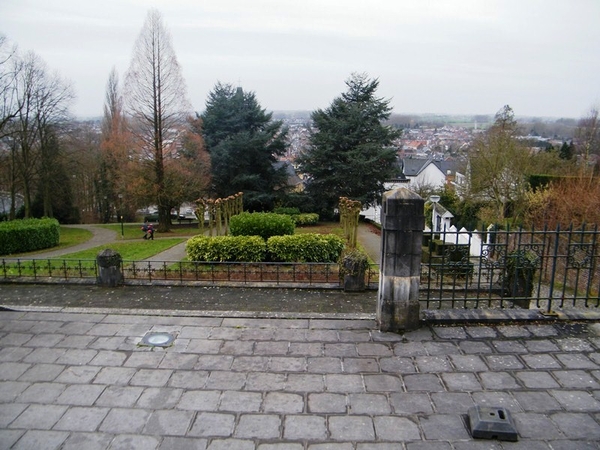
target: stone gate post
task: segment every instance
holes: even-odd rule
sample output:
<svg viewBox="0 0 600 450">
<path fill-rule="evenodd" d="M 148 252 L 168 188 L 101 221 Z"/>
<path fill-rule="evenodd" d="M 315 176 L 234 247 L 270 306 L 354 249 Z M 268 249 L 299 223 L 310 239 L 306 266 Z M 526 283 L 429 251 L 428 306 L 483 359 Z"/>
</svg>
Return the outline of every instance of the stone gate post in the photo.
<svg viewBox="0 0 600 450">
<path fill-rule="evenodd" d="M 402 332 L 418 328 L 420 323 L 419 288 L 422 242 L 424 223 L 424 200 L 417 194 L 405 188 L 400 188 L 395 190 L 384 193 L 381 212 L 382 235 L 381 254 L 381 268 L 377 307 L 377 320 L 381 331 L 392 332 Z"/>
</svg>

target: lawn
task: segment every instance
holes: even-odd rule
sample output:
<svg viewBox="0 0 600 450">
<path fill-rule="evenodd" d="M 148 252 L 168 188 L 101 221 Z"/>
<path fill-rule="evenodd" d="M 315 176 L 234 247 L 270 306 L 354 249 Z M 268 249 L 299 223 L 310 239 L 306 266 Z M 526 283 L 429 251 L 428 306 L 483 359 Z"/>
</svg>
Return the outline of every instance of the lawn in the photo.
<svg viewBox="0 0 600 450">
<path fill-rule="evenodd" d="M 315 233 L 318 234 L 333 234 L 342 237 L 344 236 L 344 232 L 339 222 L 320 222 L 316 225 L 299 227 L 296 227 L 295 232 L 297 234 Z"/>
<path fill-rule="evenodd" d="M 98 253 L 107 248 L 117 251 L 125 261 L 129 260 L 140 261 L 155 255 L 185 240 L 183 237 L 150 241 L 118 242 L 64 255 L 59 257 L 44 259 L 39 257 L 35 260 L 13 261 L 6 261 L 2 267 L 3 276 L 23 276 L 28 277 L 35 276 L 39 277 L 63 275 L 73 277 L 89 277 L 95 275 L 95 260 Z"/>
<path fill-rule="evenodd" d="M 58 249 L 64 248 L 76 245 L 87 241 L 92 238 L 93 235 L 91 231 L 86 229 L 80 228 L 64 227 L 60 227 L 60 237 Z M 51 250 L 56 250 L 56 247 Z"/>
<path fill-rule="evenodd" d="M 95 260 L 98 253 L 105 249 L 109 248 L 119 253 L 124 260 L 143 260 L 170 248 L 184 241 L 184 238 L 166 238 L 146 241 L 139 239 L 134 242 L 116 242 L 65 255 L 54 259 L 66 259 Z"/>
<path fill-rule="evenodd" d="M 116 239 L 113 243 L 65 255 L 55 259 L 86 259 L 95 260 L 97 254 L 106 248 L 111 248 L 120 253 L 125 260 L 143 260 L 163 251 L 201 232 L 196 225 L 174 225 L 173 229 L 166 233 L 155 232 L 155 241 L 142 241 L 143 232 L 140 224 L 123 224 L 123 229 L 119 223 L 114 224 L 100 224 L 96 226 L 112 230 L 116 233 Z M 32 252 L 43 257 L 43 253 L 66 248 L 89 241 L 93 235 L 91 231 L 81 228 L 63 226 L 60 230 L 60 241 L 59 246 L 40 251 Z M 338 222 L 322 222 L 313 226 L 296 227 L 295 234 L 311 233 L 326 234 L 331 233 L 343 237 L 343 230 Z M 26 253 L 12 256 L 23 256 L 27 257 L 29 253 Z M 123 230 L 123 236 L 120 235 Z"/>
<path fill-rule="evenodd" d="M 77 245 L 86 242 L 93 237 L 93 233 L 87 229 L 61 226 L 60 229 L 59 245 L 57 246 L 42 250 L 37 250 L 32 252 L 20 253 L 9 256 L 13 257 L 26 256 L 33 254 L 42 254 L 45 252 L 49 252 L 63 249 Z"/>
</svg>

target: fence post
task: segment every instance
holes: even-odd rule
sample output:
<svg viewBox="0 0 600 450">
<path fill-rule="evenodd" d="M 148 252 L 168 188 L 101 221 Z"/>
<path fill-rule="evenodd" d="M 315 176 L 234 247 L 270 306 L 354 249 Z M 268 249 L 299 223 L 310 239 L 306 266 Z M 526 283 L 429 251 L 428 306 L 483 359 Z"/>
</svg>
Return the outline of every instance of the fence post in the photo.
<svg viewBox="0 0 600 450">
<path fill-rule="evenodd" d="M 381 269 L 377 307 L 377 320 L 381 331 L 398 332 L 406 331 L 418 328 L 420 320 L 419 290 L 420 272 L 424 223 L 424 200 L 417 194 L 405 188 L 400 188 L 383 194 L 381 217 L 382 230 L 381 251 Z"/>
</svg>

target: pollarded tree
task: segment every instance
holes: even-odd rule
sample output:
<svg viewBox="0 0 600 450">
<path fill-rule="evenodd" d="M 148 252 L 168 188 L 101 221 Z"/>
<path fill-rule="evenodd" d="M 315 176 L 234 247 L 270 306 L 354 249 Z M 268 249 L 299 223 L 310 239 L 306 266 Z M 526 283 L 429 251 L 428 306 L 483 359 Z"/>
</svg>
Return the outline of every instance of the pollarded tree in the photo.
<svg viewBox="0 0 600 450">
<path fill-rule="evenodd" d="M 245 208 L 249 210 L 271 210 L 275 200 L 286 184 L 287 177 L 284 168 L 277 165 L 277 157 L 284 154 L 286 148 L 285 139 L 287 131 L 282 128 L 282 121 L 272 121 L 272 114 L 265 111 L 260 105 L 253 92 L 244 92 L 241 87 L 235 88 L 229 84 L 218 83 L 210 93 L 206 105 L 206 111 L 201 115 L 202 123 L 202 132 L 206 146 L 211 158 L 212 172 L 212 184 L 215 196 L 224 198 L 243 191 Z"/>
<path fill-rule="evenodd" d="M 170 200 L 165 189 L 165 159 L 177 157 L 176 146 L 172 145 L 189 115 L 190 106 L 186 98 L 186 87 L 171 41 L 171 37 L 164 25 L 160 13 L 155 10 L 151 10 L 136 42 L 131 63 L 126 76 L 126 103 L 133 120 L 133 129 L 141 144 L 138 159 L 150 162 L 152 174 L 152 195 L 158 207 L 159 223 L 158 231 L 168 231 L 170 227 Z"/>
<path fill-rule="evenodd" d="M 372 204 L 379 200 L 384 189 L 384 182 L 397 173 L 396 150 L 393 146 L 393 141 L 400 136 L 400 132 L 384 124 L 391 114 L 390 100 L 377 97 L 376 92 L 380 82 L 376 79 L 369 79 L 366 74 L 354 74 L 346 81 L 347 91 L 335 99 L 327 109 L 314 111 L 312 117 L 314 130 L 311 135 L 309 148 L 299 159 L 300 171 L 307 176 L 307 191 L 315 200 L 315 204 L 320 205 L 322 213 L 331 214 L 335 205 L 340 197 L 347 197 L 365 204 Z"/>
</svg>

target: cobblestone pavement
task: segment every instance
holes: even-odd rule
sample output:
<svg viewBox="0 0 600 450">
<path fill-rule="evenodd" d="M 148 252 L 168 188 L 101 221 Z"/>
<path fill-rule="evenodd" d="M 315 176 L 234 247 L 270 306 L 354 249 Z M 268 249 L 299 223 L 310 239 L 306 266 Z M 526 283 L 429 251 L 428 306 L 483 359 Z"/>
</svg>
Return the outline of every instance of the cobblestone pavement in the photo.
<svg viewBox="0 0 600 450">
<path fill-rule="evenodd" d="M 600 440 L 600 338 L 597 334 L 598 324 L 557 323 L 543 325 L 428 327 L 403 335 L 379 333 L 372 320 L 285 319 L 161 316 L 99 312 L 0 311 L 0 449 L 127 449 L 394 450 L 549 449 L 556 450 L 596 449 Z M 513 415 L 520 438 L 517 443 L 472 439 L 467 426 L 467 409 L 474 404 L 506 407 Z M 165 349 L 138 345 L 148 331 L 170 332 L 176 337 L 173 345 Z"/>
</svg>

